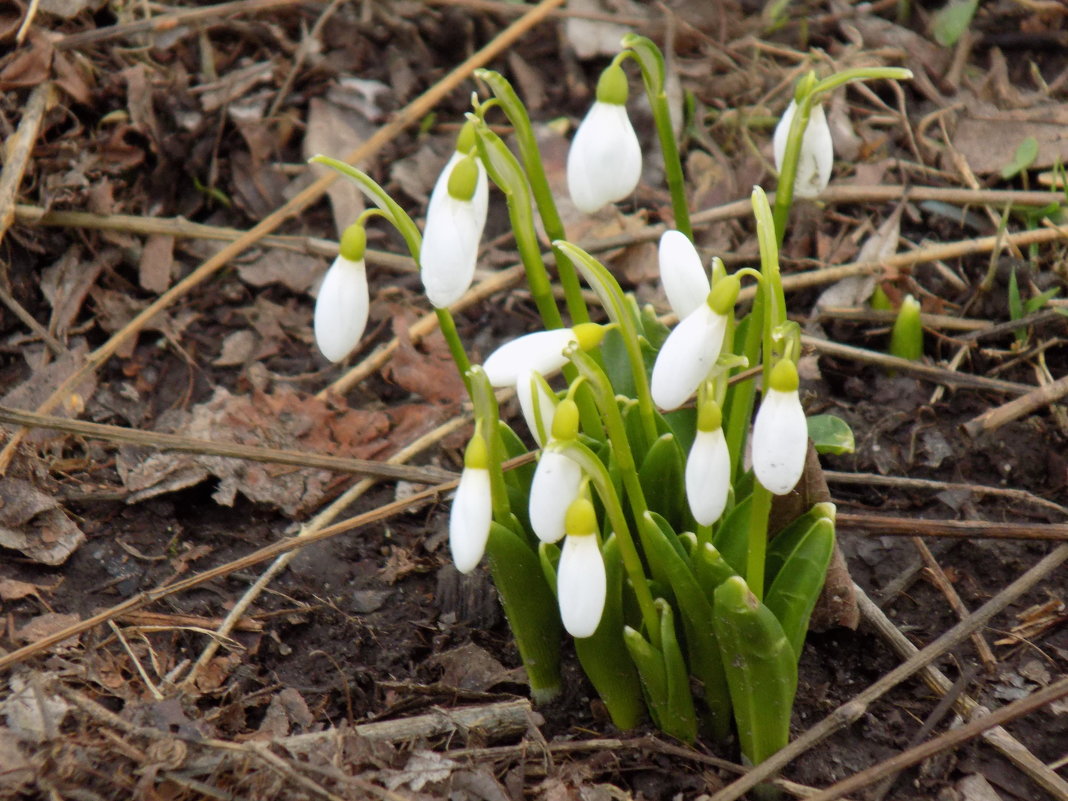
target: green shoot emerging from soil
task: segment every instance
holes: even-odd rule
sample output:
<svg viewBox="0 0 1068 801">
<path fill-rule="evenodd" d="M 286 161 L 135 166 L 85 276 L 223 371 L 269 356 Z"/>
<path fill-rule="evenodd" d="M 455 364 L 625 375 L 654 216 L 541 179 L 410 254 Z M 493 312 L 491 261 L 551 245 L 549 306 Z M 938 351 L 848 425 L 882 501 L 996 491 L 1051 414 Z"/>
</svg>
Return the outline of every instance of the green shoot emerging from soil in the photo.
<svg viewBox="0 0 1068 801">
<path fill-rule="evenodd" d="M 834 546 L 834 506 L 817 503 L 768 539 L 772 497 L 792 493 L 806 468 L 810 432 L 798 393 L 799 328 L 787 318 L 777 256 L 792 196 L 816 196 L 826 184 L 834 160 L 819 97 L 850 80 L 909 77 L 905 70 L 858 70 L 817 80 L 814 74 L 802 79 L 775 143 L 782 178 L 773 210 L 762 188 L 751 193 L 761 264 L 729 274 L 717 258 L 707 274 L 692 241 L 681 166 L 667 109 L 662 55 L 648 39 L 629 35 L 598 83 L 596 101 L 576 134 L 567 168 L 571 198 L 588 212 L 631 196 L 640 178 L 642 155 L 627 112 L 627 61 L 636 60 L 653 112 L 677 225 L 659 243 L 663 285 L 680 323 L 671 331 L 623 290 L 604 264 L 566 239 L 526 111 L 508 81 L 495 71 L 478 71 L 494 97 L 474 103 L 455 150 L 431 198 L 424 233 L 381 188 L 360 171 L 324 156 L 315 157 L 355 180 L 406 240 L 472 399 L 475 423 L 450 519 L 450 546 L 457 569 L 471 572 L 486 556 L 537 701 L 549 700 L 560 691 L 560 642 L 564 630 L 573 638 L 579 661 L 617 726 L 628 730 L 647 717 L 664 732 L 690 743 L 701 734 L 722 742 L 735 735 L 746 760 L 760 763 L 787 743 L 800 651 Z M 546 329 L 508 342 L 479 365 L 471 366 L 448 309 L 469 287 L 486 213 L 487 181 L 503 192 L 527 284 Z M 502 464 L 528 452 L 523 439 L 499 416 L 495 389 L 515 389 L 530 436 L 541 448 L 537 464 L 505 471 Z M 567 308 L 557 306 L 535 225 L 535 209 L 550 239 Z M 355 344 L 350 330 L 331 339 L 330 320 L 345 321 L 336 309 L 320 323 L 331 359 Z M 485 117 L 499 107 L 516 130 L 518 158 L 494 132 Z M 362 266 L 362 218 L 358 232 L 346 236 L 342 267 Z M 817 430 L 837 449 L 850 438 L 824 420 Z M 739 319 L 734 309 L 742 289 L 756 291 L 750 312 Z M 591 287 L 602 308 L 590 315 L 579 280 Z M 366 281 L 362 273 L 348 283 L 358 287 L 366 315 Z M 760 409 L 753 415 L 757 373 L 762 377 Z M 748 439 L 752 468 L 743 464 Z"/>
</svg>

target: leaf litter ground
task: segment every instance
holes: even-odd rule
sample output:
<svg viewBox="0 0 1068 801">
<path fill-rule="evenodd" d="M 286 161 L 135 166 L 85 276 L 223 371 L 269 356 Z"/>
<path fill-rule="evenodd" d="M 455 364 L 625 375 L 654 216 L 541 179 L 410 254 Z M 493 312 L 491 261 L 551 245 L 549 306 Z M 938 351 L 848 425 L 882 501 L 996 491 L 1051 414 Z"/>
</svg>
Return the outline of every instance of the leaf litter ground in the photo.
<svg viewBox="0 0 1068 801">
<path fill-rule="evenodd" d="M 462 579 L 447 562 L 445 501 L 419 501 L 427 476 L 375 486 L 346 507 L 344 517 L 413 497 L 411 508 L 301 549 L 224 636 L 221 621 L 266 568 L 241 559 L 297 530 L 354 484 L 350 473 L 158 450 L 39 428 L 21 444 L 0 485 L 0 595 L 6 619 L 0 658 L 59 636 L 61 641 L 9 662 L 0 681 L 0 793 L 7 797 L 283 798 L 344 797 L 496 799 L 702 798 L 731 780 L 724 754 L 612 729 L 570 657 L 563 699 L 531 711 L 518 658 L 485 573 Z M 1066 26 L 1059 8 L 987 6 L 955 50 L 934 45 L 923 13 L 900 22 L 893 5 L 793 7 L 775 35 L 734 4 L 682 4 L 668 17 L 641 4 L 538 26 L 490 64 L 512 78 L 537 120 L 580 117 L 623 23 L 674 45 L 673 71 L 697 104 L 685 147 L 693 209 L 707 210 L 698 244 L 738 266 L 756 256 L 747 210 L 734 203 L 768 175 L 769 127 L 804 65 L 801 17 L 819 67 L 901 62 L 918 74 L 901 96 L 884 86 L 837 96 L 829 106 L 840 161 L 830 193 L 854 191 L 853 197 L 796 210 L 783 256 L 786 274 L 860 262 L 893 299 L 916 293 L 928 314 L 925 359 L 942 370 L 935 381 L 873 363 L 886 344 L 888 320 L 863 308 L 874 281 L 816 282 L 790 293 L 791 312 L 818 338 L 865 349 L 846 353 L 815 343 L 804 382 L 809 412 L 835 412 L 854 426 L 858 452 L 823 460 L 843 521 L 840 539 L 853 577 L 912 643 L 922 647 L 958 622 L 945 588 L 973 611 L 1054 549 L 1041 535 L 1064 535 L 1068 422 L 1054 395 L 1023 416 L 983 427 L 1007 400 L 1066 374 L 1064 318 L 1044 309 L 1017 335 L 1008 321 L 1011 272 L 1026 296 L 1064 285 L 1064 249 L 1055 230 L 1031 251 L 1013 238 L 1040 218 L 1014 217 L 997 247 L 923 256 L 926 248 L 996 235 L 1006 201 L 982 193 L 1002 189 L 1033 209 L 1051 196 L 1024 197 L 1063 153 L 1068 60 L 1044 45 Z M 309 184 L 304 157 L 349 152 L 515 18 L 521 7 L 489 4 L 299 5 L 279 1 L 147 25 L 89 3 L 40 10 L 24 40 L 0 61 L 5 132 L 29 121 L 34 132 L 5 230 L 4 408 L 39 410 L 59 383 L 178 280 Z M 462 388 L 429 324 L 417 277 L 390 235 L 372 230 L 372 324 L 347 376 L 318 359 L 310 339 L 311 290 L 332 254 L 330 241 L 364 204 L 349 184 L 335 182 L 327 196 L 165 307 L 66 395 L 56 415 L 196 438 L 383 461 L 427 435 L 435 443 L 416 460 L 442 473 L 459 469 Z M 964 694 L 995 710 L 1063 679 L 1068 662 L 1063 569 L 1043 579 L 980 634 L 937 661 Z M 1044 769 L 1020 769 L 980 739 L 937 755 L 857 798 L 1057 798 L 1048 780 L 1068 753 L 1068 707 L 1061 700 L 1007 726 Z M 856 722 L 796 758 L 782 775 L 797 784 L 823 788 L 960 722 L 915 678 L 876 700 Z M 809 635 L 793 726 L 799 734 L 901 663 L 868 616 L 856 631 L 839 627 Z M 653 244 L 668 199 L 654 158 L 632 205 L 595 220 L 564 211 L 572 239 L 592 243 L 640 300 L 658 303 Z M 469 80 L 435 105 L 437 116 L 396 136 L 365 165 L 410 208 L 421 209 L 474 86 Z M 531 302 L 515 285 L 505 214 L 498 205 L 480 266 L 487 291 L 458 317 L 464 339 L 477 354 L 537 325 Z M 228 564 L 218 575 L 63 639 L 82 619 Z M 539 127 L 550 177 L 560 190 L 567 139 L 551 124 Z M 1028 182 L 998 176 L 1028 134 L 1039 144 Z M 958 198 L 912 200 L 875 191 L 902 184 L 959 191 Z M 977 522 L 969 539 L 928 536 L 942 520 Z M 51 79 L 61 100 L 36 114 L 31 88 Z M 1014 523 L 1019 540 L 984 537 L 983 524 Z M 20 161 L 10 143 L 5 178 Z M 988 382 L 959 388 L 962 373 Z M 636 114 L 651 145 L 651 121 Z"/>
</svg>

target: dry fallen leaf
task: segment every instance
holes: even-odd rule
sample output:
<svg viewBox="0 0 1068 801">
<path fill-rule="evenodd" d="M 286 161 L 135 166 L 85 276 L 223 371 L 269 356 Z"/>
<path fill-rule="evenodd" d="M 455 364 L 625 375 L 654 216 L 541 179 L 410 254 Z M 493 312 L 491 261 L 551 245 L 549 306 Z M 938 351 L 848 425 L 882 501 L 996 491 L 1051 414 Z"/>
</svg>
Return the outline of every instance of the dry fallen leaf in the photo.
<svg viewBox="0 0 1068 801">
<path fill-rule="evenodd" d="M 321 98 L 312 98 L 309 103 L 306 133 L 302 146 L 303 155 L 306 159 L 318 154 L 326 155 L 335 158 L 342 158 L 359 146 L 374 133 L 377 128 L 358 112 Z M 363 196 L 358 187 L 350 180 L 337 180 L 326 190 L 332 207 L 336 229 L 339 234 L 355 221 L 364 208 Z M 311 172 L 317 177 L 333 171 L 322 165 L 310 165 Z"/>
<path fill-rule="evenodd" d="M 1035 108 L 1004 111 L 980 104 L 972 105 L 958 115 L 952 134 L 952 145 L 966 160 L 973 172 L 980 175 L 996 173 L 1013 162 L 1017 150 L 1024 139 L 1032 136 L 1038 143 L 1038 154 L 1028 168 L 1043 169 L 1057 163 L 1068 164 L 1068 102 Z"/>
<path fill-rule="evenodd" d="M 409 334 L 409 321 L 401 314 L 394 316 L 393 326 L 394 335 L 398 338 L 398 348 L 393 357 L 382 370 L 383 376 L 410 392 L 420 395 L 431 402 L 457 404 L 466 397 L 466 390 L 442 336 L 437 332 L 424 338 L 418 350 L 412 343 Z"/>
<path fill-rule="evenodd" d="M 159 429 L 212 441 L 257 445 L 366 459 L 383 458 L 439 422 L 450 408 L 416 403 L 380 411 L 349 409 L 340 402 L 332 403 L 282 387 L 270 393 L 257 391 L 249 395 L 233 395 L 220 386 L 211 400 L 184 412 L 175 412 L 160 419 Z M 256 462 L 203 454 L 153 453 L 149 449 L 128 447 L 121 450 L 116 462 L 120 477 L 131 494 L 127 500 L 132 503 L 199 483 L 212 475 L 219 480 L 213 498 L 222 505 L 232 505 L 238 491 L 254 502 L 272 504 L 293 517 L 316 507 L 331 490 L 335 480 L 333 472 Z"/>
<path fill-rule="evenodd" d="M 85 540 L 85 535 L 77 525 L 68 517 L 54 497 L 37 489 L 27 481 L 16 478 L 5 478 L 0 481 L 0 546 L 17 550 L 35 561 L 50 565 L 62 564 Z"/>
<path fill-rule="evenodd" d="M 40 743 L 59 737 L 61 726 L 69 710 L 69 704 L 57 695 L 47 692 L 43 674 L 16 673 L 9 678 L 10 694 L 4 699 L 0 713 L 5 716 L 9 729 L 17 736 L 25 740 Z"/>
</svg>

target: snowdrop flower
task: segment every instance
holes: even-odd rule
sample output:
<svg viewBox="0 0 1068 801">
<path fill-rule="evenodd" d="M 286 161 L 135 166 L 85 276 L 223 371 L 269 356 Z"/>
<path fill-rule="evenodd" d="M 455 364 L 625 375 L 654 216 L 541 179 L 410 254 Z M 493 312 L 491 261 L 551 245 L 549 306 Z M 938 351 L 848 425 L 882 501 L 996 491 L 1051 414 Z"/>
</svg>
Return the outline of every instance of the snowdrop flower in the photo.
<svg viewBox="0 0 1068 801">
<path fill-rule="evenodd" d="M 816 198 L 829 184 L 834 159 L 832 138 L 823 107 L 818 103 L 813 103 L 808 123 L 803 135 L 793 191 L 797 198 Z M 792 100 L 777 126 L 773 138 L 774 159 L 777 169 L 782 170 L 789 132 L 797 107 L 796 100 Z"/>
<path fill-rule="evenodd" d="M 334 362 L 342 360 L 355 348 L 366 326 L 369 308 L 369 297 L 364 256 L 366 245 L 366 231 L 360 223 L 348 227 L 342 234 L 338 256 L 328 270 L 320 287 L 314 312 L 314 333 L 316 342 L 324 357 Z"/>
<path fill-rule="evenodd" d="M 488 181 L 485 168 L 470 150 L 474 145 L 474 130 L 468 123 L 460 134 L 457 150 L 450 159 L 433 189 L 429 203 L 420 257 L 422 281 L 428 298 L 435 307 L 444 308 L 457 301 L 471 285 L 477 259 L 478 248 L 488 211 Z"/>
<path fill-rule="evenodd" d="M 573 501 L 579 497 L 583 476 L 580 466 L 563 453 L 547 447 L 540 457 L 531 483 L 529 497 L 529 516 L 531 527 L 541 541 L 553 544 L 563 538 L 566 531 L 566 515 Z M 566 397 L 557 407 L 553 419 L 552 440 L 572 440 L 578 435 L 578 407 L 572 399 Z"/>
<path fill-rule="evenodd" d="M 694 518 L 699 525 L 708 526 L 718 520 L 726 506 L 730 484 L 730 457 L 727 444 L 721 424 L 722 420 L 721 410 L 715 401 L 709 400 L 699 406 L 696 436 L 687 459 L 685 473 L 685 483 L 687 499 Z"/>
<path fill-rule="evenodd" d="M 686 235 L 676 230 L 668 230 L 662 236 L 659 243 L 659 265 L 661 281 L 671 308 L 680 320 L 684 318 L 697 308 L 708 295 L 711 288 L 696 248 Z"/>
<path fill-rule="evenodd" d="M 797 483 L 803 471 L 808 447 L 807 423 L 799 398 L 797 369 L 790 359 L 782 359 L 772 370 L 754 424 L 751 444 L 753 469 L 757 478 L 763 486 L 773 493 L 780 495 L 788 494 Z"/>
<path fill-rule="evenodd" d="M 640 145 L 625 108 L 628 92 L 626 74 L 618 64 L 613 63 L 604 70 L 598 82 L 595 102 L 580 125 L 571 144 L 567 162 L 567 180 L 571 198 L 577 208 L 586 213 L 593 213 L 610 203 L 621 200 L 633 193 L 640 179 L 642 155 Z"/>
<path fill-rule="evenodd" d="M 543 447 L 551 430 L 553 418 L 557 402 L 545 380 L 539 373 L 533 370 L 527 370 L 518 377 L 515 386 L 520 407 L 528 428 L 539 447 Z"/>
<path fill-rule="evenodd" d="M 546 378 L 559 371 L 569 360 L 562 353 L 569 344 L 576 343 L 584 350 L 589 350 L 599 344 L 605 333 L 604 327 L 594 323 L 582 323 L 571 328 L 554 329 L 527 334 L 502 345 L 486 359 L 483 368 L 492 386 L 500 388 L 515 386 L 520 376 L 532 369 Z"/>
<path fill-rule="evenodd" d="M 454 564 L 461 573 L 470 573 L 481 560 L 488 539 L 492 516 L 492 503 L 487 446 L 481 434 L 477 433 L 470 440 L 465 453 L 464 466 L 451 509 L 449 523 L 449 545 Z"/>
<path fill-rule="evenodd" d="M 601 620 L 606 600 L 606 570 L 598 542 L 596 515 L 591 501 L 585 497 L 579 497 L 571 503 L 567 510 L 567 536 L 561 554 L 557 572 L 557 593 L 562 623 L 568 633 L 577 638 L 589 637 L 594 634 Z"/>
<path fill-rule="evenodd" d="M 676 409 L 688 400 L 707 376 L 719 357 L 728 323 L 740 286 L 738 276 L 727 276 L 716 283 L 703 302 L 679 323 L 664 342 L 654 364 L 650 387 L 653 401 L 664 410 Z"/>
</svg>

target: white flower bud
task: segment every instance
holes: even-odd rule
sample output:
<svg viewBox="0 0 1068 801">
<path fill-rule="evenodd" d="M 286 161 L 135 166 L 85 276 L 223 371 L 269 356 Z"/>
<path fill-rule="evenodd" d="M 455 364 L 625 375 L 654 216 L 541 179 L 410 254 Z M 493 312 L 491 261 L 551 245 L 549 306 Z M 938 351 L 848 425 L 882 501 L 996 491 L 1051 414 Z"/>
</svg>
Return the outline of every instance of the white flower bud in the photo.
<svg viewBox="0 0 1068 801">
<path fill-rule="evenodd" d="M 573 331 L 565 328 L 537 332 L 525 335 L 506 343 L 500 347 L 486 359 L 483 367 L 492 386 L 497 387 L 507 387 L 515 385 L 519 376 L 529 370 L 535 371 L 544 376 L 550 376 L 559 371 L 568 361 L 563 352 L 566 347 L 577 339 Z"/>
<path fill-rule="evenodd" d="M 454 564 L 461 573 L 469 573 L 477 566 L 484 552 L 492 520 L 492 503 L 489 471 L 485 468 L 465 467 L 462 473 L 451 509 L 449 523 L 449 545 Z"/>
<path fill-rule="evenodd" d="M 552 421 L 556 406 L 556 399 L 549 391 L 540 375 L 531 369 L 518 376 L 516 384 L 516 391 L 522 413 L 528 428 L 539 447 L 543 446 L 548 439 L 552 428 Z"/>
<path fill-rule="evenodd" d="M 707 302 L 702 302 L 698 307 L 679 323 L 664 342 L 654 364 L 650 388 L 654 403 L 666 410 L 673 410 L 685 403 L 695 392 L 717 361 L 723 344 L 728 318 L 713 311 Z"/>
<path fill-rule="evenodd" d="M 436 308 L 444 308 L 456 302 L 471 285 L 477 260 L 478 250 L 488 211 L 488 182 L 484 165 L 476 158 L 471 159 L 477 171 L 474 177 L 473 195 L 464 190 L 459 198 L 450 192 L 449 184 L 454 170 L 464 169 L 463 162 L 469 157 L 455 152 L 437 181 L 429 202 L 420 258 L 421 276 L 428 299 Z"/>
<path fill-rule="evenodd" d="M 594 213 L 610 203 L 623 200 L 633 193 L 640 179 L 642 155 L 639 142 L 624 105 L 600 101 L 596 101 L 580 125 L 570 147 L 567 163 L 567 180 L 571 198 L 577 208 L 586 213 Z"/>
<path fill-rule="evenodd" d="M 754 423 L 751 444 L 752 463 L 756 477 L 765 488 L 777 495 L 787 494 L 795 487 L 803 472 L 807 454 L 808 442 L 807 422 L 800 401 L 796 368 L 791 361 L 783 359 L 772 371 L 770 385 L 765 391 Z"/>
<path fill-rule="evenodd" d="M 345 358 L 358 344 L 366 326 L 369 308 L 369 296 L 365 264 L 364 259 L 354 260 L 339 255 L 328 270 L 320 287 L 316 302 L 313 325 L 316 342 L 323 355 L 331 361 L 336 362 Z"/>
<path fill-rule="evenodd" d="M 580 638 L 593 636 L 600 622 L 606 601 L 607 585 L 605 565 L 598 545 L 597 536 L 593 533 L 576 536 L 569 535 L 565 541 L 560 558 L 557 574 L 557 590 L 561 619 L 565 628 L 573 637 Z"/>
<path fill-rule="evenodd" d="M 730 484 L 731 467 L 729 451 L 722 427 L 718 427 L 711 431 L 697 430 L 686 464 L 685 473 L 686 492 L 691 512 L 699 525 L 708 526 L 720 518 L 726 506 Z"/>
<path fill-rule="evenodd" d="M 828 185 L 832 173 L 834 157 L 832 138 L 824 110 L 818 102 L 812 107 L 807 127 L 803 135 L 793 192 L 797 198 L 816 198 Z M 776 128 L 773 138 L 773 148 L 776 167 L 781 171 L 787 144 L 788 135 L 797 106 L 793 99 Z"/>
</svg>

